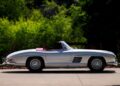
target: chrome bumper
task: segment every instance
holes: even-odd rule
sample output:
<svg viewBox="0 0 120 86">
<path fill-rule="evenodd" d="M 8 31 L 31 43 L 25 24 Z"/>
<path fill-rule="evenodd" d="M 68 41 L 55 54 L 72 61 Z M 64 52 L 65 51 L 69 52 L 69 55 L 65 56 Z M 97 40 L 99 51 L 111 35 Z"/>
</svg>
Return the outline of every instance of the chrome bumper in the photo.
<svg viewBox="0 0 120 86">
<path fill-rule="evenodd" d="M 107 62 L 107 66 L 118 66 L 118 62 L 116 61 L 114 62 Z"/>
<path fill-rule="evenodd" d="M 12 63 L 8 62 L 5 62 L 1 65 L 8 66 L 14 66 L 25 67 L 25 65 L 23 64 Z"/>
<path fill-rule="evenodd" d="M 13 65 L 14 67 L 15 63 L 3 62 L 2 65 Z"/>
</svg>

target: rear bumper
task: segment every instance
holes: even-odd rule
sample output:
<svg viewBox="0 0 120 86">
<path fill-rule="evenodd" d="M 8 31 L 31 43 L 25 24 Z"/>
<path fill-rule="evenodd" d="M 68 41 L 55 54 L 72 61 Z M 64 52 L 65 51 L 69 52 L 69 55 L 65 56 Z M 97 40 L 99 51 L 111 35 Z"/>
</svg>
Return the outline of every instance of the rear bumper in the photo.
<svg viewBox="0 0 120 86">
<path fill-rule="evenodd" d="M 23 64 L 13 63 L 7 62 L 5 62 L 1 65 L 13 66 L 26 66 Z"/>
</svg>

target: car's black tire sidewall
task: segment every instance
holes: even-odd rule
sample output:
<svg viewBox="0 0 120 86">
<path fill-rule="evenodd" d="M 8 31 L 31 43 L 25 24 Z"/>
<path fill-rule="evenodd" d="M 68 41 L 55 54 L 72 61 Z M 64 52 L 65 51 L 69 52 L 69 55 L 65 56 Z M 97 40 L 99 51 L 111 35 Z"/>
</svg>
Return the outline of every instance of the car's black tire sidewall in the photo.
<svg viewBox="0 0 120 86">
<path fill-rule="evenodd" d="M 41 72 L 43 68 L 43 64 L 44 66 L 42 59 L 35 57 L 31 57 L 33 58 L 28 58 L 27 62 L 26 63 L 27 70 L 28 68 L 30 72 Z M 39 61 L 41 65 L 38 69 L 35 69 L 31 68 L 30 63 L 33 59 L 35 59 L 39 60 Z"/>
<path fill-rule="evenodd" d="M 88 66 L 92 72 L 102 72 L 104 69 L 106 65 L 106 64 L 103 58 L 99 58 L 95 57 L 97 58 L 91 58 L 88 63 Z M 103 65 L 99 68 L 101 69 L 95 69 L 91 66 L 93 65 L 91 64 L 93 60 L 94 60 L 97 59 L 101 60 L 102 64 Z"/>
</svg>

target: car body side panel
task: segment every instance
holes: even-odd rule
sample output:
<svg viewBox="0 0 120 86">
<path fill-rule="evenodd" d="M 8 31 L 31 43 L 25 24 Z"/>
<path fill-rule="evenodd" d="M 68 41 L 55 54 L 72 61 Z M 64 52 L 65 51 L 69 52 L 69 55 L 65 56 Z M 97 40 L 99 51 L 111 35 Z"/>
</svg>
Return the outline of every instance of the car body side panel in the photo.
<svg viewBox="0 0 120 86">
<path fill-rule="evenodd" d="M 45 63 L 46 67 L 76 67 L 87 66 L 87 63 L 90 57 L 91 56 L 87 56 L 87 54 L 83 54 L 79 52 L 74 52 L 70 50 L 66 51 L 49 51 L 45 53 L 46 57 L 45 55 Z M 78 63 L 73 63 L 74 56 L 75 57 L 81 57 L 82 58 L 80 62 Z"/>
<path fill-rule="evenodd" d="M 37 58 L 42 57 L 44 59 L 45 58 L 45 54 L 41 52 L 24 52 L 26 53 L 22 53 L 12 56 L 12 58 L 15 62 L 15 65 L 19 65 L 24 66 L 26 65 L 26 62 L 29 57 L 39 57 Z"/>
<path fill-rule="evenodd" d="M 7 64 L 10 64 L 8 63 L 15 65 L 25 66 L 26 62 L 29 57 L 34 57 L 43 58 L 43 59 L 45 63 L 45 67 L 76 67 L 87 66 L 88 62 L 90 58 L 90 57 L 95 56 L 100 57 L 104 57 L 106 62 L 108 63 L 106 64 L 114 64 L 116 62 L 115 59 L 116 55 L 112 52 L 103 50 L 99 50 L 85 49 L 75 49 L 71 48 L 68 44 L 63 41 L 61 41 L 61 42 L 63 49 L 55 50 L 44 50 L 30 49 L 18 51 L 12 53 L 7 56 Z M 81 58 L 79 62 L 75 62 L 73 61 L 75 57 Z M 9 60 L 12 59 L 12 61 Z"/>
<path fill-rule="evenodd" d="M 73 58 L 73 54 L 69 52 L 67 52 L 63 50 L 54 50 L 52 51 L 46 51 L 45 54 L 45 63 L 46 67 L 68 67 L 68 64 L 72 62 Z"/>
<path fill-rule="evenodd" d="M 105 58 L 106 62 L 114 62 L 115 58 L 114 60 L 114 57 L 111 57 L 105 54 L 97 53 L 93 52 L 95 53 L 87 52 L 80 52 L 72 50 L 65 50 L 67 51 L 63 50 L 54 50 L 50 51 L 44 51 L 38 52 L 40 51 L 36 52 L 38 51 L 33 52 L 29 52 L 17 54 L 17 56 L 13 57 L 16 63 L 16 65 L 18 65 L 25 66 L 26 62 L 26 60 L 30 57 L 35 57 L 33 56 L 42 57 L 45 63 L 45 67 L 78 67 L 87 66 L 88 61 L 91 56 L 101 56 Z M 73 61 L 74 57 L 79 57 L 83 58 L 81 60 L 81 62 L 77 63 L 73 63 Z"/>
</svg>

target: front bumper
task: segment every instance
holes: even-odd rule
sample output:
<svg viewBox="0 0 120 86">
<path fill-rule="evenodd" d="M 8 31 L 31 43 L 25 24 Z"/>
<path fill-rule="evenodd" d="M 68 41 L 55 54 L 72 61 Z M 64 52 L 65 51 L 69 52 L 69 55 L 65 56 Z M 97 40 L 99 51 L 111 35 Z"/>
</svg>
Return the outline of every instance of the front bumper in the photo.
<svg viewBox="0 0 120 86">
<path fill-rule="evenodd" d="M 116 61 L 114 62 L 107 62 L 107 66 L 118 66 L 118 62 Z"/>
</svg>

